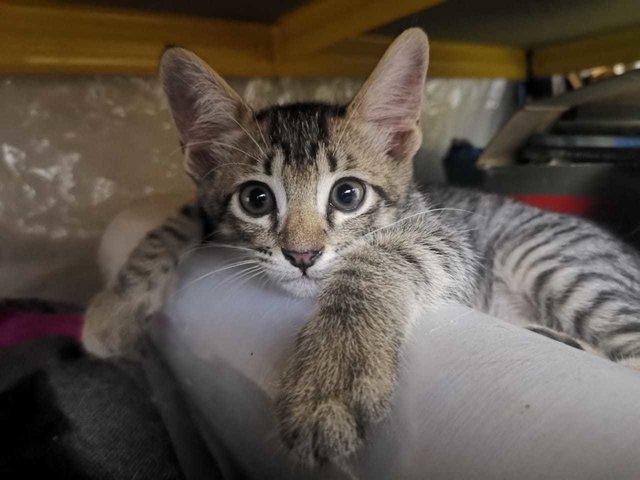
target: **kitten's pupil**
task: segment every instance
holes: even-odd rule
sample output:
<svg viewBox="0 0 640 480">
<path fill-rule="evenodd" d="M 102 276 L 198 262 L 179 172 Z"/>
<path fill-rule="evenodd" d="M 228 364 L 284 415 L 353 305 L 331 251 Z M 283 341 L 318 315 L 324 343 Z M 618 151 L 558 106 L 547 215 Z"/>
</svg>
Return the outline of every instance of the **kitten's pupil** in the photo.
<svg viewBox="0 0 640 480">
<path fill-rule="evenodd" d="M 359 207 L 362 202 L 364 195 L 364 185 L 360 182 L 354 179 L 344 179 L 346 180 L 341 180 L 333 187 L 330 200 L 331 205 L 343 211 L 352 211 Z"/>
<path fill-rule="evenodd" d="M 357 196 L 357 192 L 353 186 L 348 184 L 341 184 L 337 190 L 337 197 L 342 204 L 346 205 L 350 205 L 356 202 Z"/>
<path fill-rule="evenodd" d="M 267 202 L 268 201 L 266 192 L 258 188 L 253 188 L 249 193 L 249 201 L 255 209 L 262 209 Z"/>
<path fill-rule="evenodd" d="M 261 183 L 256 182 L 247 185 L 242 188 L 240 194 L 240 203 L 246 212 L 253 216 L 262 216 L 272 211 L 275 205 L 273 195 L 268 187 Z"/>
</svg>

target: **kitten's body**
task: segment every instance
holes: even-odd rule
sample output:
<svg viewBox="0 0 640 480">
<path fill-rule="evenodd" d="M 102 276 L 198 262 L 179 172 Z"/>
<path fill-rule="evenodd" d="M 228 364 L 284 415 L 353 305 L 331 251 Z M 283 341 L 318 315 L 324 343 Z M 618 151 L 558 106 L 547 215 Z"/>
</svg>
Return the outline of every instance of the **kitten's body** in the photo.
<svg viewBox="0 0 640 480">
<path fill-rule="evenodd" d="M 470 228 L 468 239 L 474 252 L 482 266 L 479 273 L 480 292 L 473 302 L 474 307 L 510 322 L 528 325 L 534 322 L 589 342 L 610 358 L 616 360 L 640 355 L 640 276 L 640 256 L 633 248 L 622 243 L 608 232 L 587 221 L 569 216 L 547 212 L 511 201 L 500 196 L 449 188 L 431 189 L 430 203 L 460 210 L 445 210 L 442 221 L 451 222 L 459 229 Z"/>
<path fill-rule="evenodd" d="M 531 208 L 497 196 L 449 188 L 433 188 L 421 193 L 412 182 L 412 158 L 420 143 L 419 118 L 427 59 L 426 36 L 412 29 L 395 42 L 354 101 L 348 107 L 308 104 L 276 107 L 254 114 L 225 83 L 190 54 L 174 49 L 163 58 L 164 81 L 185 152 L 187 168 L 198 184 L 198 204 L 149 234 L 135 250 L 113 284 L 91 304 L 83 335 L 86 347 L 102 356 L 130 352 L 149 314 L 159 309 L 181 253 L 202 239 L 221 241 L 248 251 L 247 265 L 261 270 L 287 290 L 297 295 L 317 295 L 317 308 L 301 332 L 284 376 L 277 406 L 282 438 L 297 458 L 310 464 L 352 454 L 370 425 L 386 413 L 395 382 L 399 350 L 411 323 L 420 313 L 445 302 L 463 303 L 513 322 L 536 322 L 592 343 L 612 359 L 636 358 L 640 353 L 640 265 L 639 255 L 599 228 L 584 221 Z"/>
</svg>

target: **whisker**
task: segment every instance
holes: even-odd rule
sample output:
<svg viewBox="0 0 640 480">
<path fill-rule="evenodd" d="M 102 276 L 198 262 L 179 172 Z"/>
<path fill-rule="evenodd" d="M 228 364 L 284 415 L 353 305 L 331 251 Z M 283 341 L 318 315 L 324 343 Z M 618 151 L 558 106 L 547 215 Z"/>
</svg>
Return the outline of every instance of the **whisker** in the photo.
<svg viewBox="0 0 640 480">
<path fill-rule="evenodd" d="M 183 254 L 189 254 L 198 251 L 213 248 L 225 248 L 239 250 L 253 253 L 257 252 L 251 248 L 234 245 L 210 242 L 206 242 L 206 243 L 193 247 L 184 251 Z"/>
<path fill-rule="evenodd" d="M 247 247 L 239 245 L 236 245 L 221 243 L 208 242 L 207 245 L 208 246 L 226 248 L 238 249 L 254 253 L 257 251 L 253 248 Z"/>
<path fill-rule="evenodd" d="M 220 168 L 231 165 L 239 165 L 248 168 L 252 168 L 252 166 L 248 164 L 239 162 L 226 162 L 228 163 L 221 164 L 216 166 L 211 169 L 204 175 L 202 177 L 200 181 L 204 181 L 210 175 L 214 172 Z"/>
<path fill-rule="evenodd" d="M 188 148 L 193 146 L 212 145 L 218 145 L 224 148 L 229 148 L 237 151 L 244 154 L 244 155 L 257 161 L 257 162 L 261 162 L 261 159 L 234 145 L 216 140 L 211 140 L 209 141 L 191 142 L 183 145 L 178 149 L 174 151 L 174 152 L 184 148 Z"/>
<path fill-rule="evenodd" d="M 256 115 L 255 111 L 252 108 L 252 116 L 262 139 L 264 145 L 268 150 L 269 146 L 263 133 L 259 122 Z"/>
<path fill-rule="evenodd" d="M 218 273 L 230 269 L 235 268 L 239 266 L 253 264 L 257 264 L 256 260 L 244 260 L 242 261 L 233 263 L 217 269 L 207 273 L 201 276 L 196 279 L 189 282 L 175 294 L 181 292 L 197 283 Z"/>
<path fill-rule="evenodd" d="M 228 118 L 232 120 L 238 127 L 242 129 L 258 148 L 264 157 L 266 157 L 266 153 L 247 129 L 231 115 L 232 114 L 227 113 Z M 266 148 L 266 143 L 265 146 Z"/>
<path fill-rule="evenodd" d="M 246 284 L 254 278 L 255 278 L 266 273 L 263 271 L 259 271 L 255 273 L 254 274 L 244 278 L 239 284 L 235 285 L 235 288 L 239 288 Z"/>
<path fill-rule="evenodd" d="M 220 232 L 220 229 L 216 228 L 217 229 L 213 229 L 213 231 L 202 238 L 202 243 L 210 243 L 209 240 L 211 238 L 215 235 Z"/>
<path fill-rule="evenodd" d="M 226 278 L 221 282 L 216 284 L 216 288 L 220 288 L 226 285 L 231 284 L 235 281 L 240 279 L 246 275 L 256 272 L 261 270 L 261 266 L 257 265 L 253 265 L 255 266 L 248 267 L 241 270 Z"/>
<path fill-rule="evenodd" d="M 265 271 L 260 284 L 260 288 L 265 288 L 267 284 L 268 284 L 270 279 L 269 278 Z"/>
<path fill-rule="evenodd" d="M 383 230 L 387 229 L 412 218 L 422 215 L 435 212 L 448 210 L 453 211 L 460 211 L 470 213 L 474 213 L 474 212 L 467 210 L 455 208 L 439 208 L 435 209 L 428 209 L 402 218 L 388 225 L 379 228 L 365 234 L 359 238 L 364 238 Z"/>
<path fill-rule="evenodd" d="M 255 156 L 250 154 L 244 150 L 232 144 L 230 144 L 218 141 L 213 141 L 212 144 L 219 145 L 223 147 L 224 148 L 229 148 L 237 151 L 241 153 L 242 153 L 248 157 L 253 159 L 259 163 L 263 160 Z"/>
<path fill-rule="evenodd" d="M 211 242 L 207 240 L 217 233 L 218 233 L 218 230 L 214 230 L 214 231 L 202 238 L 200 242 L 191 247 L 186 249 L 179 254 L 179 258 L 178 263 L 182 262 L 192 253 L 199 250 L 207 248 L 207 245 L 215 245 L 215 242 Z"/>
<path fill-rule="evenodd" d="M 184 144 L 182 144 L 177 148 L 169 152 L 169 156 L 173 156 L 177 153 L 181 153 L 187 148 L 193 146 L 208 145 L 214 142 L 210 140 L 205 140 L 207 141 L 191 142 Z"/>
<path fill-rule="evenodd" d="M 262 268 L 259 266 L 254 266 L 246 268 L 239 272 L 229 277 L 222 282 L 216 285 L 216 288 L 220 288 L 224 286 L 228 288 L 232 286 L 236 287 L 238 286 L 238 282 L 250 275 L 261 272 Z"/>
<path fill-rule="evenodd" d="M 248 168 L 252 168 L 252 166 L 246 163 L 236 162 L 227 162 L 222 164 L 217 165 L 211 169 L 202 177 L 201 181 L 207 178 L 210 174 L 214 172 L 218 169 L 230 165 L 238 165 L 243 166 Z M 192 146 L 207 145 L 213 144 L 217 142 L 207 141 L 200 142 L 192 142 L 184 145 L 176 149 L 169 153 L 169 157 L 173 156 L 184 148 L 187 148 Z"/>
</svg>

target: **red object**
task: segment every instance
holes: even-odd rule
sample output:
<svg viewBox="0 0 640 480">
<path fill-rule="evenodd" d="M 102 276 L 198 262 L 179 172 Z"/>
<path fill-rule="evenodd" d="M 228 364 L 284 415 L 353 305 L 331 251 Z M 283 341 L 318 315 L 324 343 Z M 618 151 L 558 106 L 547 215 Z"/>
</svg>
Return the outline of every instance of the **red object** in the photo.
<svg viewBox="0 0 640 480">
<path fill-rule="evenodd" d="M 512 197 L 521 202 L 540 208 L 560 213 L 564 213 L 582 216 L 589 217 L 599 203 L 595 198 L 587 196 L 565 195 L 529 194 L 515 195 Z"/>
<path fill-rule="evenodd" d="M 80 314 L 47 314 L 23 312 L 11 312 L 0 314 L 0 346 L 10 345 L 34 338 L 51 335 L 62 335 L 79 339 L 80 337 L 83 316 Z"/>
</svg>

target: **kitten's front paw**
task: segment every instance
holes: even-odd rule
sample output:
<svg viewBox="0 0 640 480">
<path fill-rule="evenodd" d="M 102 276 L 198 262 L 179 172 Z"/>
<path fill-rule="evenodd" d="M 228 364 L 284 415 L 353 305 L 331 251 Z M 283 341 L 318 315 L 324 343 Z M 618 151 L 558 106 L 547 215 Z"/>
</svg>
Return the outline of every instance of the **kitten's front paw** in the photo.
<svg viewBox="0 0 640 480">
<path fill-rule="evenodd" d="M 280 401 L 280 433 L 284 443 L 298 461 L 308 466 L 314 466 L 348 456 L 355 452 L 361 441 L 363 426 L 359 426 L 350 408 L 339 400 L 330 399 L 319 402 L 306 402 L 298 404 L 284 400 Z"/>
<path fill-rule="evenodd" d="M 310 467 L 343 459 L 353 454 L 362 443 L 369 426 L 387 414 L 393 386 L 393 378 L 386 375 L 372 378 L 354 376 L 354 372 L 346 372 L 338 378 L 332 378 L 317 374 L 317 365 L 305 365 L 309 367 L 297 375 L 285 375 L 281 395 L 277 403 L 277 411 L 281 436 L 285 445 L 297 461 Z"/>
<path fill-rule="evenodd" d="M 99 357 L 105 358 L 116 356 L 129 356 L 133 355 L 136 343 L 142 334 L 141 321 L 140 317 L 142 313 L 138 304 L 122 298 L 111 290 L 105 290 L 93 298 L 85 313 L 81 339 L 83 345 L 87 351 Z"/>
</svg>

